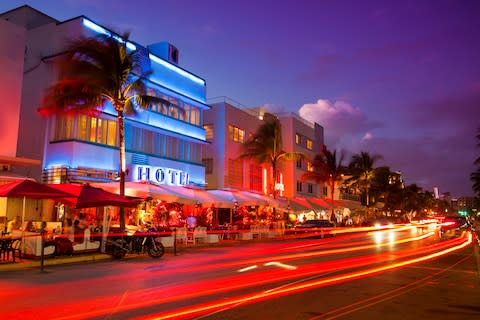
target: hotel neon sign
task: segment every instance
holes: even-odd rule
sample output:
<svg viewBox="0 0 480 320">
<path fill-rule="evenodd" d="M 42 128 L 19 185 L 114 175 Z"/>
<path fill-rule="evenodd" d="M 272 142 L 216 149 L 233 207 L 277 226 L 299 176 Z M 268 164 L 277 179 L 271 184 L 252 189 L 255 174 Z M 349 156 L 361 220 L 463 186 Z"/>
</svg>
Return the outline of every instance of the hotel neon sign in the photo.
<svg viewBox="0 0 480 320">
<path fill-rule="evenodd" d="M 158 184 L 163 184 L 181 186 L 185 186 L 189 184 L 189 174 L 181 170 L 170 168 L 153 166 L 145 165 L 133 165 L 131 169 L 132 175 L 132 181 L 146 181 Z"/>
</svg>

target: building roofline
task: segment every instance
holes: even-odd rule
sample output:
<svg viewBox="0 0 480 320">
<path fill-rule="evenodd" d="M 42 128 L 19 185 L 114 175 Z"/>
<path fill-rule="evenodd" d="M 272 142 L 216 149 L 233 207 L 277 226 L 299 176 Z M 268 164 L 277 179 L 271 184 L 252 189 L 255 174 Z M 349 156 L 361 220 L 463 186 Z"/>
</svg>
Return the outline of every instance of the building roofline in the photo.
<svg viewBox="0 0 480 320">
<path fill-rule="evenodd" d="M 294 112 L 281 112 L 279 113 L 273 113 L 278 117 L 290 117 L 294 118 L 299 121 L 312 128 L 313 128 L 315 127 L 315 123 L 301 117 L 298 113 Z"/>
<path fill-rule="evenodd" d="M 207 104 L 211 105 L 220 103 L 227 104 L 248 114 L 257 118 L 259 118 L 261 114 L 260 112 L 255 111 L 255 110 L 244 105 L 226 96 L 216 96 L 218 97 L 208 98 L 207 100 Z"/>
<path fill-rule="evenodd" d="M 39 14 L 40 14 L 57 22 L 57 23 L 60 21 L 43 12 L 35 8 L 28 5 L 23 5 L 18 7 L 17 7 L 4 12 L 0 13 L 0 17 L 4 15 L 23 8 L 27 8 L 32 10 Z"/>
<path fill-rule="evenodd" d="M 121 34 L 120 35 L 117 31 L 113 31 L 111 28 L 105 27 L 105 26 L 90 18 L 84 15 L 80 15 L 57 23 L 58 24 L 68 23 L 69 22 L 80 18 L 85 19 L 103 28 L 110 33 L 120 37 L 123 38 Z M 130 39 L 128 41 L 135 45 L 137 45 L 145 49 L 150 54 L 170 64 L 170 62 L 156 55 L 151 52 L 150 51 L 147 46 L 142 45 L 137 42 Z M 206 79 L 203 78 L 179 65 L 175 64 L 175 67 L 179 68 L 185 72 L 190 74 L 204 81 L 206 87 Z"/>
</svg>

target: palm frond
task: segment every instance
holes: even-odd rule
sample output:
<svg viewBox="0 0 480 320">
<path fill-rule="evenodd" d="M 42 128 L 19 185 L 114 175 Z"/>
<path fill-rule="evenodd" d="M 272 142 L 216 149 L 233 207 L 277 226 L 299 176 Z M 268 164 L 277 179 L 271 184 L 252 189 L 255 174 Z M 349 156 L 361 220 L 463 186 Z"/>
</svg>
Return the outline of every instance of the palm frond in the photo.
<svg viewBox="0 0 480 320">
<path fill-rule="evenodd" d="M 96 108 L 103 106 L 106 101 L 96 86 L 82 80 L 74 79 L 65 79 L 56 83 L 52 86 L 48 88 L 43 98 L 42 105 L 39 110 L 42 114 L 57 113 L 63 112 L 68 113 L 76 111 L 84 112 L 89 111 L 95 112 Z"/>
<path fill-rule="evenodd" d="M 479 196 L 480 196 L 480 168 L 475 171 L 476 172 L 471 173 L 471 174 L 470 178 L 473 183 L 472 186 L 473 191 Z"/>
<path fill-rule="evenodd" d="M 306 157 L 303 153 L 299 152 L 288 152 L 280 151 L 277 155 L 276 159 L 279 160 L 294 161 L 298 160 L 302 160 L 306 159 Z"/>
</svg>

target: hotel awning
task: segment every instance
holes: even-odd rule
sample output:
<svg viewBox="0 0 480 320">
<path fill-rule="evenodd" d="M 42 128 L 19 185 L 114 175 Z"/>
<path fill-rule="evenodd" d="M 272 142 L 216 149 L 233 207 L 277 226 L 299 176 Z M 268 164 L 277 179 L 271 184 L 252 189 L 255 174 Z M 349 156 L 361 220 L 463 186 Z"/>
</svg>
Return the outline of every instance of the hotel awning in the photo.
<svg viewBox="0 0 480 320">
<path fill-rule="evenodd" d="M 315 210 L 311 203 L 309 203 L 307 199 L 302 197 L 296 197 L 289 199 L 288 203 L 292 211 L 296 212 L 305 211 L 310 211 Z"/>
<path fill-rule="evenodd" d="M 332 204 L 331 204 L 324 199 L 320 198 L 307 198 L 308 201 L 318 210 L 330 210 L 333 208 Z"/>
<path fill-rule="evenodd" d="M 146 198 L 150 198 L 157 199 L 169 202 L 178 202 L 190 200 L 186 198 L 181 194 L 171 188 L 169 188 L 159 185 L 141 181 L 135 182 L 129 181 L 125 183 L 125 195 L 128 196 L 146 199 Z M 119 194 L 119 182 L 109 182 L 107 183 L 97 183 L 91 184 L 95 186 L 111 192 Z"/>
</svg>

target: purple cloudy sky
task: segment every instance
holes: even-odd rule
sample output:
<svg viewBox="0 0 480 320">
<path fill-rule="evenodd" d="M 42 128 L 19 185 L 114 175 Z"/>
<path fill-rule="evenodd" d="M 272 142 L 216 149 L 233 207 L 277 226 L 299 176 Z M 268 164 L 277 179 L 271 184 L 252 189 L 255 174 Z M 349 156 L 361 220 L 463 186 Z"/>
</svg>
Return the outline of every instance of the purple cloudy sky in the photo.
<svg viewBox="0 0 480 320">
<path fill-rule="evenodd" d="M 9 0 L 0 2 L 0 12 L 27 4 L 59 20 L 65 20 L 82 14 L 103 25 L 121 31 L 132 31 L 131 39 L 143 45 L 168 40 L 180 49 L 180 65 L 208 80 L 208 97 L 227 96 L 247 106 L 269 105 L 273 110 L 297 111 L 306 118 L 324 126 L 327 146 L 352 152 L 366 151 L 383 155 L 382 163 L 402 172 L 407 184 L 416 183 L 429 191 L 436 185 L 441 192 L 450 192 L 455 196 L 472 194 L 469 176 L 474 169 L 473 162 L 480 152 L 474 135 L 480 126 L 480 55 L 480 0 L 387 1 L 253 0 L 231 1 L 189 0 L 161 1 L 139 0 L 132 1 L 114 0 L 17 1 Z"/>
</svg>

